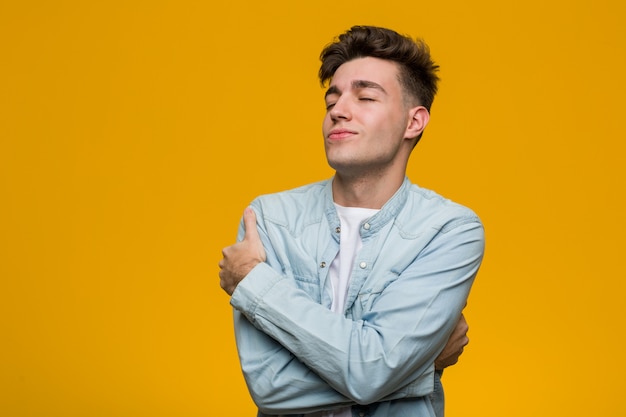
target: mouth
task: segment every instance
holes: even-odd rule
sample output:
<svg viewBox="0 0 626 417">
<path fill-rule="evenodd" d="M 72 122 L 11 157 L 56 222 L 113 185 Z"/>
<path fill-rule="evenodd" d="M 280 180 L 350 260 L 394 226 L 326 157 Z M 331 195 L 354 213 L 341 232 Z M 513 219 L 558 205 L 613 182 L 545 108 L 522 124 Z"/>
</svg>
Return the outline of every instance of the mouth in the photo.
<svg viewBox="0 0 626 417">
<path fill-rule="evenodd" d="M 352 136 L 356 135 L 356 132 L 346 129 L 341 128 L 337 128 L 330 131 L 328 135 L 328 139 L 333 140 L 339 140 L 348 138 Z"/>
</svg>

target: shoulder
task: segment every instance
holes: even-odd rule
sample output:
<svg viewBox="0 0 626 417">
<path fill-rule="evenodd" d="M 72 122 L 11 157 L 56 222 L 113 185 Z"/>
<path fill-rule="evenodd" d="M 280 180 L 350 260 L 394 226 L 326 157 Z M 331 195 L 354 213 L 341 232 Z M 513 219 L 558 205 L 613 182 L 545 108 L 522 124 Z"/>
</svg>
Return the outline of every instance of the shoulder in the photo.
<svg viewBox="0 0 626 417">
<path fill-rule="evenodd" d="M 298 223 L 307 222 L 317 222 L 324 212 L 324 208 L 330 191 L 330 180 L 326 180 L 275 193 L 262 195 L 253 200 L 251 205 L 259 217 L 268 222 L 287 227 L 292 227 Z"/>
<path fill-rule="evenodd" d="M 482 229 L 482 224 L 478 215 L 471 209 L 442 196 L 434 191 L 419 186 L 415 184 L 411 184 L 407 191 L 407 197 L 405 205 L 398 217 L 397 221 L 409 227 L 421 226 L 425 225 L 430 228 L 438 229 L 441 232 L 445 232 L 462 225 L 473 225 L 478 228 Z"/>
</svg>

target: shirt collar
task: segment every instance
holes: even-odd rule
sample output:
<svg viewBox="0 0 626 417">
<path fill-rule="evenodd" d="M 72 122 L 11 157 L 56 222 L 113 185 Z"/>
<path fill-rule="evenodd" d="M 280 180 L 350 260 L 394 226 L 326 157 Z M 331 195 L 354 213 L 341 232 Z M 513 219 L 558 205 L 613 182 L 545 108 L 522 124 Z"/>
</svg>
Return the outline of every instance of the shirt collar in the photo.
<svg viewBox="0 0 626 417">
<path fill-rule="evenodd" d="M 379 212 L 367 220 L 368 228 L 364 233 L 369 234 L 375 233 L 382 229 L 390 221 L 397 217 L 399 213 L 404 206 L 408 197 L 408 191 L 411 184 L 406 176 L 400 187 L 388 201 L 383 206 Z M 339 239 L 340 221 L 333 201 L 332 192 L 332 178 L 326 182 L 324 190 L 325 208 L 325 212 L 332 236 L 337 240 Z"/>
</svg>

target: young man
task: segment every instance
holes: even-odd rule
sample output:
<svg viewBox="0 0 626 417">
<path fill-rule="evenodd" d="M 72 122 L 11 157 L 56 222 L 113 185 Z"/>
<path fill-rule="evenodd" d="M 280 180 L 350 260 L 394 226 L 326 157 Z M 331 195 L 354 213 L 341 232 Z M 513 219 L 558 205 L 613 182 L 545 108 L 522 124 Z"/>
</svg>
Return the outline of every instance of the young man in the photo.
<svg viewBox="0 0 626 417">
<path fill-rule="evenodd" d="M 443 416 L 443 402 L 438 369 L 455 362 L 467 338 L 461 313 L 483 256 L 484 240 L 483 227 L 474 212 L 411 183 L 405 175 L 408 158 L 427 125 L 438 78 L 426 45 L 387 29 L 361 26 L 350 29 L 322 51 L 320 77 L 322 85 L 330 81 L 325 97 L 327 112 L 322 125 L 327 161 L 336 172 L 333 179 L 257 199 L 245 211 L 237 243 L 224 249 L 220 269 L 221 287 L 230 295 L 235 314 L 235 331 L 242 369 L 252 397 L 259 408 L 259 415 L 360 416 Z"/>
</svg>

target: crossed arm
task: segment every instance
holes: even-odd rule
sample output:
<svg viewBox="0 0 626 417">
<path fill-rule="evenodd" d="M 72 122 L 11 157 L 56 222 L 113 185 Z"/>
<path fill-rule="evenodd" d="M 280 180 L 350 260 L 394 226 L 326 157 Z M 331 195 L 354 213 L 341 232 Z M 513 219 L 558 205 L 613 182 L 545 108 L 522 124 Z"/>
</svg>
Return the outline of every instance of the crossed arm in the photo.
<svg viewBox="0 0 626 417">
<path fill-rule="evenodd" d="M 242 365 L 248 372 L 247 380 L 252 396 L 261 402 L 260 407 L 268 412 L 298 409 L 299 413 L 325 408 L 332 404 L 338 406 L 363 401 L 371 401 L 373 397 L 357 399 L 340 383 L 336 386 L 328 374 L 324 377 L 324 370 L 315 369 L 314 363 L 310 363 L 311 369 L 306 364 L 308 358 L 297 358 L 288 351 L 290 343 L 296 343 L 297 337 L 289 340 L 289 335 L 284 335 L 287 339 L 281 343 L 275 339 L 280 336 L 271 333 L 275 330 L 262 327 L 274 325 L 257 317 L 244 317 L 245 307 L 240 306 L 235 312 L 237 337 L 241 350 L 261 353 L 252 357 L 242 356 Z M 245 235 L 241 241 L 223 250 L 224 257 L 220 263 L 220 284 L 229 295 L 233 294 L 239 283 L 248 276 L 271 273 L 271 268 L 265 264 L 262 268 L 254 268 L 266 261 L 266 254 L 257 229 L 254 212 L 249 207 L 244 214 Z M 462 315 L 447 344 L 435 361 L 436 369 L 442 369 L 455 363 L 467 342 L 467 324 Z M 267 380 L 267 378 L 282 378 L 279 370 L 289 366 L 289 381 Z M 363 337 L 376 337 L 364 330 L 356 332 Z M 289 385 L 291 393 L 287 394 L 278 388 L 285 385 Z M 400 390 L 407 381 L 397 380 L 396 385 Z M 376 400 L 390 399 L 377 392 Z M 302 408 L 304 395 L 307 399 L 307 409 Z M 254 334 L 253 338 L 241 338 L 242 334 Z M 349 323 L 343 323 L 347 331 L 351 332 Z M 291 404 L 294 398 L 298 399 L 296 404 Z M 386 395 L 393 397 L 393 392 Z M 294 390 L 299 394 L 294 396 Z"/>
</svg>

